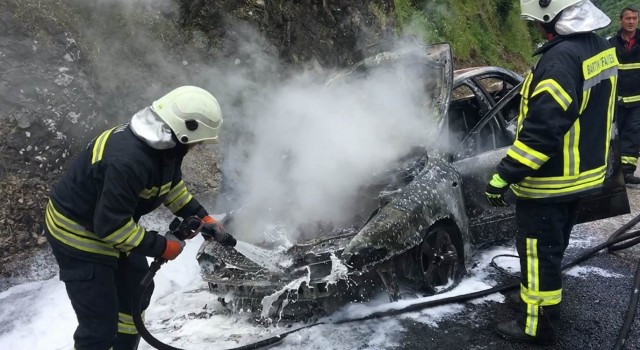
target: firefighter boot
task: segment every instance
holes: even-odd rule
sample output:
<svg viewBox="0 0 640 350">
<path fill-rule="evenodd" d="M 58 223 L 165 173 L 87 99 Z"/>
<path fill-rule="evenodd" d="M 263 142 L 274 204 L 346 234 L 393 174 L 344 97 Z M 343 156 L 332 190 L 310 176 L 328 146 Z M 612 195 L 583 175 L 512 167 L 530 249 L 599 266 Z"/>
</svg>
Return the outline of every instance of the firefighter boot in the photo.
<svg viewBox="0 0 640 350">
<path fill-rule="evenodd" d="M 636 169 L 637 168 L 633 165 L 628 164 L 624 164 L 623 163 L 622 168 L 624 179 L 625 184 L 630 185 L 636 185 L 640 184 L 640 178 L 635 176 L 634 173 Z"/>
<path fill-rule="evenodd" d="M 625 173 L 624 176 L 624 180 L 625 184 L 632 185 L 636 185 L 640 184 L 640 178 L 635 176 L 633 173 Z"/>
<path fill-rule="evenodd" d="M 555 345 L 558 341 L 558 336 L 552 324 L 557 323 L 559 316 L 559 304 L 551 307 L 539 307 L 539 314 L 536 335 L 534 336 L 525 333 L 525 324 L 527 316 L 523 313 L 515 320 L 498 324 L 496 330 L 499 336 L 512 342 L 523 343 L 527 343 L 539 345 Z"/>
<path fill-rule="evenodd" d="M 134 350 L 138 349 L 138 346 L 141 338 L 139 334 L 132 334 L 118 333 L 116 340 L 113 347 L 113 350 Z"/>
</svg>

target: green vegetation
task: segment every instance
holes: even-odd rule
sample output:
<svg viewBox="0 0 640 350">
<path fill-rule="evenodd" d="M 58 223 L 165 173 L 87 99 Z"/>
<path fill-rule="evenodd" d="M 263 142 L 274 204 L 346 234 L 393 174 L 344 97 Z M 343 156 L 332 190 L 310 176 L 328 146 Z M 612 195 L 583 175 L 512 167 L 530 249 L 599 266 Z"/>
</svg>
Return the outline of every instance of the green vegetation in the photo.
<svg viewBox="0 0 640 350">
<path fill-rule="evenodd" d="M 437 42 L 446 41 L 451 44 L 457 67 L 461 67 L 473 65 L 500 65 L 520 71 L 524 70 L 535 60 L 530 56 L 533 50 L 534 42 L 539 41 L 536 32 L 530 30 L 525 22 L 519 18 L 519 7 L 517 2 L 509 0 L 395 0 L 395 18 L 400 30 L 404 33 L 420 36 L 428 42 Z"/>
<path fill-rule="evenodd" d="M 531 56 L 534 47 L 541 39 L 536 31 L 519 18 L 519 5 L 517 1 L 509 0 L 394 0 L 396 22 L 402 32 L 419 36 L 430 42 L 446 41 L 451 44 L 457 67 L 464 67 L 474 65 L 498 65 L 522 71 L 526 69 L 534 60 Z M 607 36 L 615 34 L 619 28 L 619 14 L 622 8 L 632 5 L 640 8 L 640 5 L 628 0 L 592 0 L 592 2 L 605 12 L 613 20 L 609 26 L 599 31 L 600 35 Z"/>
</svg>

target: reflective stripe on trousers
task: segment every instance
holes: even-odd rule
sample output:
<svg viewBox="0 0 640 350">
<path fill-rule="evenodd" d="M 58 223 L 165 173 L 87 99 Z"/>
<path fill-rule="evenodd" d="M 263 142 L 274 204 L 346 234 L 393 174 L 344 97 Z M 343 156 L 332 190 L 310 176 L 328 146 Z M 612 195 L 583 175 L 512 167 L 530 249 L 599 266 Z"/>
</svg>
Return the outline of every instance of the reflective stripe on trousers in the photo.
<svg viewBox="0 0 640 350">
<path fill-rule="evenodd" d="M 532 336 L 536 336 L 540 322 L 540 307 L 560 305 L 562 297 L 562 285 L 561 268 L 562 258 L 568 244 L 570 234 L 577 217 L 580 201 L 576 200 L 569 202 L 553 203 L 546 203 L 534 200 L 516 200 L 516 217 L 518 230 L 516 238 L 516 247 L 520 258 L 521 276 L 521 297 L 526 307 L 526 315 L 524 315 L 524 332 Z"/>
</svg>

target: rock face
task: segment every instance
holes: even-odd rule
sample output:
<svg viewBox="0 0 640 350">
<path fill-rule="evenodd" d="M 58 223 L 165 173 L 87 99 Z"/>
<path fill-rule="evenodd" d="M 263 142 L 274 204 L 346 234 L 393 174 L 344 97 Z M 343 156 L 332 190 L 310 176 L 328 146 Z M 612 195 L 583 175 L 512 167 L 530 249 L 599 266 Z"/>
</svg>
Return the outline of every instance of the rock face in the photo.
<svg viewBox="0 0 640 350">
<path fill-rule="evenodd" d="M 41 232 L 48 191 L 77 152 L 107 126 L 126 121 L 132 114 L 175 86 L 189 84 L 216 87 L 202 71 L 205 66 L 234 67 L 262 56 L 273 58 L 282 64 L 282 75 L 289 69 L 310 64 L 332 67 L 348 65 L 379 49 L 381 38 L 392 33 L 393 1 L 304 0 L 295 2 L 280 0 L 237 1 L 175 0 L 105 1 L 53 0 L 44 2 L 35 0 L 0 0 L 0 247 L 0 277 L 23 275 L 20 262 L 34 255 L 33 247 L 48 247 Z M 218 156 L 206 149 L 202 149 L 185 161 L 185 179 L 196 194 L 214 193 L 219 186 Z M 242 101 L 222 98 L 222 104 L 234 105 Z"/>
<path fill-rule="evenodd" d="M 392 15 L 394 2 L 389 0 L 377 1 L 358 0 L 354 1 L 338 0 L 310 0 L 294 1 L 276 0 L 230 1 L 179 0 L 184 10 L 182 20 L 184 24 L 200 30 L 211 40 L 210 45 L 223 44 L 218 47 L 234 54 L 242 53 L 242 48 L 234 45 L 241 33 L 226 24 L 230 21 L 244 21 L 259 29 L 268 39 L 270 46 L 267 50 L 289 63 L 301 63 L 317 60 L 320 65 L 333 67 L 349 65 L 357 62 L 380 46 L 382 37 L 392 35 L 393 25 Z"/>
<path fill-rule="evenodd" d="M 0 244 L 3 248 L 0 252 L 0 274 L 11 275 L 16 273 L 13 261 L 26 259 L 29 249 L 46 244 L 41 232 L 42 215 L 50 183 L 54 181 L 69 159 L 86 141 L 97 123 L 99 107 L 93 96 L 93 91 L 79 61 L 81 52 L 73 36 L 53 20 L 42 23 L 43 30 L 34 35 L 23 24 L 14 10 L 3 6 L 0 11 L 0 69 L 2 76 L 0 83 L 0 186 Z"/>
</svg>

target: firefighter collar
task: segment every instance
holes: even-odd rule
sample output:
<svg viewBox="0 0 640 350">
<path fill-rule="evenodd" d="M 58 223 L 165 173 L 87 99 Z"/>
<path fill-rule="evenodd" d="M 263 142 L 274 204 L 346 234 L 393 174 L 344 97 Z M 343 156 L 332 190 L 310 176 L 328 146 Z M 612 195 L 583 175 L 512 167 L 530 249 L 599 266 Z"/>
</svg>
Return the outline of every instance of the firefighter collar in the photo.
<svg viewBox="0 0 640 350">
<path fill-rule="evenodd" d="M 172 138 L 172 132 L 168 125 L 151 111 L 150 107 L 146 107 L 138 112 L 132 117 L 130 124 L 132 130 L 134 134 L 152 148 L 160 150 L 170 149 L 176 146 L 175 142 Z"/>
<path fill-rule="evenodd" d="M 611 19 L 599 9 L 589 0 L 584 0 L 562 11 L 555 25 L 556 32 L 561 35 L 567 35 L 585 32 L 589 32 L 604 28 L 611 23 Z"/>
</svg>

